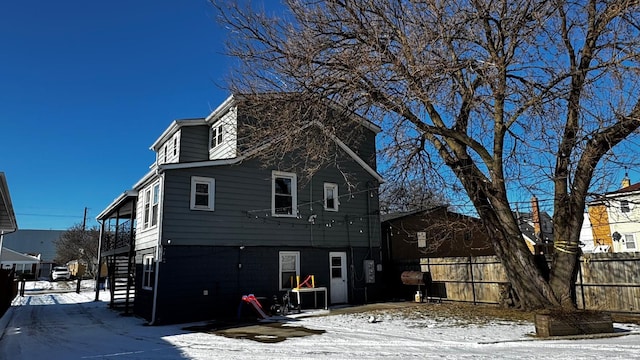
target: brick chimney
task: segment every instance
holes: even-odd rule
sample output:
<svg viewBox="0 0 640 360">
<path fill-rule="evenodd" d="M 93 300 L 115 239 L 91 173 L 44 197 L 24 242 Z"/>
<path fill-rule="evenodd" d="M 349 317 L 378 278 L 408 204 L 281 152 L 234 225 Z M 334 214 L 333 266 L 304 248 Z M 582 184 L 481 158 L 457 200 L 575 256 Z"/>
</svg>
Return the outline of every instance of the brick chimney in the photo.
<svg viewBox="0 0 640 360">
<path fill-rule="evenodd" d="M 534 228 L 534 234 L 537 242 L 541 242 L 542 238 L 541 229 L 540 217 L 539 206 L 538 200 L 536 196 L 531 197 L 532 216 L 532 220 Z"/>
<path fill-rule="evenodd" d="M 628 177 L 628 173 L 625 173 L 625 177 L 622 180 L 621 184 L 621 188 L 625 188 L 631 185 L 629 175 Z"/>
</svg>

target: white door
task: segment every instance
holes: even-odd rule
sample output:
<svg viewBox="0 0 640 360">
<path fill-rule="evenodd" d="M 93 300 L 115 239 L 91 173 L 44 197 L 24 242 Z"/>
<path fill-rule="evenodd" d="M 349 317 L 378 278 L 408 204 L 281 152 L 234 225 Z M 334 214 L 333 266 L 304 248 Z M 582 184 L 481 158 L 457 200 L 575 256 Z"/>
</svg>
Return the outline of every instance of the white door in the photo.
<svg viewBox="0 0 640 360">
<path fill-rule="evenodd" d="M 347 282 L 346 252 L 329 252 L 330 275 L 331 277 L 330 286 L 331 304 L 348 303 Z"/>
</svg>

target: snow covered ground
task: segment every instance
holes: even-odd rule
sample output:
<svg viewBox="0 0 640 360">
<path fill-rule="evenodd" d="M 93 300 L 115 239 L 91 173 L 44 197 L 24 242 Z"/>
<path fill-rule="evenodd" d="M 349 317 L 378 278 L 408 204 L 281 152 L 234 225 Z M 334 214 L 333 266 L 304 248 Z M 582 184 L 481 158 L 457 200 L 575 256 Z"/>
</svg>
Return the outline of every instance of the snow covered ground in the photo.
<svg viewBox="0 0 640 360">
<path fill-rule="evenodd" d="M 530 337 L 536 331 L 532 323 L 499 321 L 483 324 L 462 323 L 450 318 L 405 317 L 396 312 L 375 312 L 375 322 L 370 322 L 371 313 L 357 313 L 289 319 L 282 327 L 300 327 L 315 330 L 320 334 L 289 338 L 281 342 L 269 343 L 185 330 L 189 326 L 197 326 L 205 323 L 162 326 L 146 326 L 144 320 L 134 317 L 124 317 L 106 307 L 108 292 L 101 292 L 101 301 L 95 302 L 91 282 L 87 281 L 80 293 L 75 293 L 75 282 L 29 282 L 24 296 L 16 298 L 11 308 L 0 320 L 0 359 L 259 359 L 420 359 L 439 358 L 462 359 L 571 359 L 627 359 L 640 358 L 640 326 L 629 324 L 613 324 L 621 336 L 593 339 L 571 340 L 541 340 Z"/>
</svg>

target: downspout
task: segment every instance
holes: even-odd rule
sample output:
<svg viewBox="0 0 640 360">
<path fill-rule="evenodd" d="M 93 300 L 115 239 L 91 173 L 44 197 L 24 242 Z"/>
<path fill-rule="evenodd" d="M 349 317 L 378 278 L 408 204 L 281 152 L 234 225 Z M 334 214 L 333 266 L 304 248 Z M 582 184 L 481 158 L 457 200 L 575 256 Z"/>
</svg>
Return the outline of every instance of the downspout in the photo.
<svg viewBox="0 0 640 360">
<path fill-rule="evenodd" d="M 156 249 L 155 260 L 155 274 L 153 291 L 152 312 L 151 321 L 148 325 L 155 325 L 156 320 L 157 304 L 158 291 L 159 277 L 160 261 L 163 253 L 162 242 L 163 217 L 164 191 L 164 172 L 160 174 L 160 193 L 158 217 L 158 241 Z M 159 174 L 159 169 L 156 167 L 156 173 Z"/>
<path fill-rule="evenodd" d="M 105 220 L 97 220 L 100 224 L 100 231 L 98 249 L 98 260 L 97 264 L 98 268 L 96 272 L 95 279 L 95 301 L 99 301 L 99 293 L 100 287 L 99 282 L 101 273 L 102 257 L 102 245 L 104 233 L 104 226 Z"/>
</svg>

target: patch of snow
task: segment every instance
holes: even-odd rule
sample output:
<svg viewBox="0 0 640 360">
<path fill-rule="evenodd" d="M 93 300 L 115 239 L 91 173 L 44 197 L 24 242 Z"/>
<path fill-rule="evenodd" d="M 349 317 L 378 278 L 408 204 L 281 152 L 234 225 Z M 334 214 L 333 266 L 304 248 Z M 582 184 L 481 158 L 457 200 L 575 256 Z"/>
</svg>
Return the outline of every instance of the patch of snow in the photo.
<svg viewBox="0 0 640 360">
<path fill-rule="evenodd" d="M 613 324 L 617 330 L 626 332 L 624 336 L 593 339 L 569 340 L 541 340 L 530 337 L 535 331 L 534 324 L 527 322 L 511 322 L 502 320 L 480 324 L 462 322 L 447 318 L 420 317 L 408 319 L 389 311 L 318 316 L 289 318 L 285 326 L 300 326 L 316 330 L 324 330 L 323 334 L 289 338 L 283 342 L 272 343 L 226 337 L 204 332 L 191 332 L 183 329 L 191 324 L 159 326 L 146 326 L 144 320 L 134 317 L 124 317 L 107 307 L 108 291 L 100 291 L 100 301 L 94 301 L 95 293 L 91 290 L 92 284 L 89 280 L 80 293 L 74 291 L 62 292 L 67 285 L 75 286 L 75 282 L 63 283 L 32 282 L 25 290 L 26 296 L 16 298 L 11 308 L 0 320 L 0 359 L 100 359 L 104 358 L 123 359 L 274 359 L 300 358 L 309 359 L 421 359 L 439 358 L 462 359 L 562 359 L 573 358 L 588 359 L 617 358 L 624 359 L 637 358 L 640 353 L 640 326 L 631 324 Z M 265 334 L 258 336 L 268 340 L 273 336 Z M 50 289 L 52 293 L 38 293 Z"/>
</svg>

